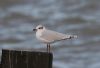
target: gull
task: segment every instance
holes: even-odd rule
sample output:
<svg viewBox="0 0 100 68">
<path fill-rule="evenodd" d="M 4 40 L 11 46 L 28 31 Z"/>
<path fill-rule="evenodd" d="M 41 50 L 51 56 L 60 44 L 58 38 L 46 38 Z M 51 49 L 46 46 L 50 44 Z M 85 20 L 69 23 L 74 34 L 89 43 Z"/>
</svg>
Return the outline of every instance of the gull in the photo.
<svg viewBox="0 0 100 68">
<path fill-rule="evenodd" d="M 35 29 L 32 30 L 36 32 L 36 38 L 41 41 L 47 44 L 47 52 L 50 52 L 50 44 L 55 42 L 58 41 L 69 39 L 73 38 L 77 38 L 77 35 L 69 35 L 61 33 L 47 29 L 46 27 L 42 25 L 38 25 Z"/>
</svg>

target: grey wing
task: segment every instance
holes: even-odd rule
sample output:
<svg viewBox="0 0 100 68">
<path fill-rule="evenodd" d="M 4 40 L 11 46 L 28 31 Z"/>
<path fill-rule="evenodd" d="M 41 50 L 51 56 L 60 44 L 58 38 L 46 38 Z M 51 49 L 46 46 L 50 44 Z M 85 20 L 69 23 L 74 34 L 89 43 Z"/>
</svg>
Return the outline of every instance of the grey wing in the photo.
<svg viewBox="0 0 100 68">
<path fill-rule="evenodd" d="M 60 40 L 68 38 L 67 37 L 67 35 L 65 34 L 60 33 L 53 31 L 49 30 L 45 30 L 42 34 L 41 37 L 44 38 L 44 39 L 49 41 L 50 42 L 56 41 Z"/>
</svg>

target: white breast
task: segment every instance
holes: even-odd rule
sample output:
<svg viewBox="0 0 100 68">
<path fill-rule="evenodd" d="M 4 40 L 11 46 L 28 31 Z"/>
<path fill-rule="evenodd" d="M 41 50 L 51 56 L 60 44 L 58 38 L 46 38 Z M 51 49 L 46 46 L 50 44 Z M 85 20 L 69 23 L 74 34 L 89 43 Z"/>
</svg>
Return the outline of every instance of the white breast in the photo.
<svg viewBox="0 0 100 68">
<path fill-rule="evenodd" d="M 39 38 L 41 37 L 42 33 L 41 31 L 37 31 L 36 33 L 36 37 Z"/>
<path fill-rule="evenodd" d="M 41 41 L 41 42 L 48 43 L 49 43 L 49 41 L 42 37 L 43 33 L 43 31 L 37 31 L 36 34 L 37 39 Z"/>
</svg>

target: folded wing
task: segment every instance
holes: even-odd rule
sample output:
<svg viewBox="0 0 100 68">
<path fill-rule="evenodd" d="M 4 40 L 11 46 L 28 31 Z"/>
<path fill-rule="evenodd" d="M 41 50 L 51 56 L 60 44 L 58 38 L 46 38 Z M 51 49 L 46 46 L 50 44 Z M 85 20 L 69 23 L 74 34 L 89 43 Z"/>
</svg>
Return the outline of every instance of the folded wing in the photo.
<svg viewBox="0 0 100 68">
<path fill-rule="evenodd" d="M 53 31 L 49 30 L 45 30 L 42 34 L 41 37 L 48 41 L 49 42 L 57 41 L 67 39 L 69 39 L 73 37 L 74 39 L 74 36 L 72 35 L 68 35 L 60 33 Z"/>
</svg>

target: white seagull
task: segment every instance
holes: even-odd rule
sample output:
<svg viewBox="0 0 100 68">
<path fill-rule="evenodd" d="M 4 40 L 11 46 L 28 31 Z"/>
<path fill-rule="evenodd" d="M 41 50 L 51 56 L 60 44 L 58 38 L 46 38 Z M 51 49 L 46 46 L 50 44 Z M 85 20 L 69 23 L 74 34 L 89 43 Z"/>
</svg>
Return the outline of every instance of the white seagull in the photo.
<svg viewBox="0 0 100 68">
<path fill-rule="evenodd" d="M 35 29 L 32 30 L 35 31 L 36 31 L 36 38 L 41 41 L 47 44 L 47 52 L 50 52 L 50 44 L 56 42 L 57 41 L 69 39 L 73 38 L 77 38 L 77 36 L 75 35 L 68 35 L 64 34 L 54 31 L 50 30 L 46 28 L 44 28 L 46 27 L 42 25 L 38 25 Z"/>
</svg>

